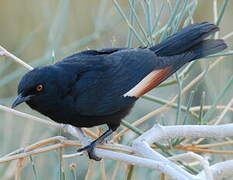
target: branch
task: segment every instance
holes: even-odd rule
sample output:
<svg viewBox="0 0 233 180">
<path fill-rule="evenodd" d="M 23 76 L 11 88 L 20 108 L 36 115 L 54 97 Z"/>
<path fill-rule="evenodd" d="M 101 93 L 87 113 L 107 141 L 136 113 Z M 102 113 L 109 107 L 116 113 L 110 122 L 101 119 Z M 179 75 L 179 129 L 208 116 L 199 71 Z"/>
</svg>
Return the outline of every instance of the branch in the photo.
<svg viewBox="0 0 233 180">
<path fill-rule="evenodd" d="M 178 180 L 182 179 L 183 180 L 189 180 L 194 179 L 194 176 L 191 175 L 192 178 L 190 179 L 184 175 L 180 172 L 176 170 L 169 166 L 166 162 L 156 161 L 146 158 L 139 157 L 122 153 L 110 151 L 99 149 L 97 147 L 96 152 L 97 156 L 109 159 L 121 161 L 130 164 L 137 165 L 142 167 L 149 168 L 153 169 L 158 170 Z M 67 155 L 64 157 L 68 158 L 72 158 L 76 155 L 72 154 L 74 155 Z"/>
<path fill-rule="evenodd" d="M 2 163 L 14 160 L 25 158 L 32 155 L 35 155 L 54 150 L 59 148 L 63 148 L 67 146 L 79 146 L 81 145 L 74 141 L 65 140 L 67 139 L 61 136 L 57 136 L 55 137 L 46 139 L 38 142 L 27 147 L 6 155 L 0 158 L 0 163 Z M 185 180 L 184 175 L 183 175 L 175 170 L 167 164 L 163 162 L 160 162 L 127 154 L 120 152 L 116 152 L 97 148 L 96 150 L 96 154 L 100 157 L 115 160 L 123 161 L 123 162 L 132 164 L 148 168 L 156 169 L 173 177 L 177 177 L 177 179 L 183 179 Z M 68 158 L 81 155 L 84 153 L 78 153 L 74 154 L 70 155 L 64 155 L 65 158 Z M 52 143 L 55 142 L 59 142 L 56 144 L 44 147 L 40 147 L 48 143 Z M 117 147 L 119 147 L 116 145 L 111 145 Z M 122 146 L 121 144 L 120 147 Z"/>
<path fill-rule="evenodd" d="M 209 162 L 201 156 L 195 153 L 191 152 L 187 152 L 187 153 L 176 155 L 169 158 L 170 160 L 174 161 L 183 160 L 190 161 L 192 159 L 198 160 L 203 167 L 204 169 L 203 173 L 204 171 L 206 178 L 206 179 L 211 180 L 213 180 L 213 176 L 209 166 Z"/>
<path fill-rule="evenodd" d="M 155 126 L 140 136 L 134 141 L 135 143 L 139 142 L 143 142 L 146 141 L 150 146 L 153 142 L 157 142 L 161 140 L 177 138 L 202 138 L 200 137 L 207 138 L 219 138 L 232 137 L 233 135 L 233 124 L 227 124 L 225 125 L 185 125 L 165 126 L 155 125 Z"/>
<path fill-rule="evenodd" d="M 225 113 L 226 110 L 228 113 L 228 111 L 233 112 L 233 108 L 232 107 L 228 107 L 228 104 L 227 106 L 223 105 L 218 105 L 214 108 L 216 108 L 216 110 L 225 110 L 223 111 L 225 115 L 226 111 Z M 200 111 L 200 108 L 202 107 L 198 106 L 193 106 L 195 107 L 191 107 L 190 110 L 192 112 Z M 211 109 L 211 105 L 205 105 L 204 107 L 203 105 L 203 110 L 206 111 L 210 109 Z"/>
<path fill-rule="evenodd" d="M 213 175 L 213 177 L 215 180 L 231 177 L 233 176 L 233 170 L 232 172 L 233 166 L 233 160 L 228 160 L 223 162 L 217 163 L 215 164 L 210 167 L 210 169 Z M 199 177 L 203 179 L 206 179 L 206 177 L 203 171 L 196 176 Z"/>
<path fill-rule="evenodd" d="M 74 127 L 70 125 L 68 125 L 57 123 L 53 121 L 46 120 L 26 113 L 21 112 L 5 106 L 1 105 L 0 106 L 0 110 L 14 114 L 20 117 L 21 117 L 35 121 L 45 125 L 53 127 L 59 129 L 63 130 L 65 132 L 69 133 L 74 136 L 76 137 L 80 136 L 78 134 L 80 133 L 78 129 L 77 131 L 79 132 L 75 132 Z M 95 138 L 98 136 L 95 134 L 91 131 L 85 128 L 83 128 L 85 133 L 94 138 Z"/>
<path fill-rule="evenodd" d="M 58 129 L 64 129 L 64 125 L 62 124 L 61 124 L 54 122 L 39 118 L 35 116 L 25 113 L 21 112 L 5 106 L 1 105 L 0 106 L 0 110 L 2 110 L 6 112 L 8 112 L 12 114 L 14 114 L 21 117 L 35 121 L 46 125 L 54 127 Z"/>
<path fill-rule="evenodd" d="M 12 59 L 23 66 L 29 70 L 33 70 L 33 67 L 26 63 L 22 60 L 11 53 L 1 46 L 0 47 L 0 56 L 4 56 L 8 57 Z"/>
<path fill-rule="evenodd" d="M 160 154 L 152 149 L 146 142 L 146 139 L 141 141 L 137 141 L 137 138 L 133 143 L 133 147 L 134 151 L 138 153 L 144 157 L 150 159 L 157 161 L 163 162 L 167 164 L 168 164 L 169 167 L 171 167 L 176 170 L 176 171 L 184 176 L 184 177 L 180 179 L 184 180 L 186 179 L 189 180 L 195 179 L 194 176 L 187 172 L 179 166 L 177 165 Z M 177 178 L 174 174 L 172 177 L 173 178 Z"/>
<path fill-rule="evenodd" d="M 163 140 L 177 138 L 199 138 L 203 137 L 208 138 L 219 138 L 232 137 L 233 135 L 233 124 L 229 124 L 225 125 L 211 125 L 213 126 L 207 125 L 185 125 L 167 126 L 163 126 L 157 125 L 152 128 L 144 133 L 135 140 L 134 141 L 132 146 L 135 152 L 137 152 L 144 157 L 159 161 L 165 162 L 171 167 L 175 169 L 185 175 L 191 179 L 193 177 L 190 174 L 163 156 L 155 151 L 150 147 L 151 144 L 155 142 L 160 142 L 158 141 Z M 204 168 L 207 179 L 211 179 L 212 175 L 209 170 L 207 162 L 202 161 L 205 165 Z M 196 158 L 201 158 L 197 156 L 196 156 Z"/>
</svg>

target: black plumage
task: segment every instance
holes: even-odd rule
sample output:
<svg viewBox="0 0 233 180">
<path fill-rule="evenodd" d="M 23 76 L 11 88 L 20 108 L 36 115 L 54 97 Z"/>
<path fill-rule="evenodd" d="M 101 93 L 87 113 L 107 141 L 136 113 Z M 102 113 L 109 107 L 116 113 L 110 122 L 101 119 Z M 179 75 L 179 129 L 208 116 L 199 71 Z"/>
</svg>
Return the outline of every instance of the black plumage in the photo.
<svg viewBox="0 0 233 180">
<path fill-rule="evenodd" d="M 79 127 L 91 127 L 103 124 L 107 124 L 109 129 L 106 133 L 91 144 L 80 150 L 87 150 L 90 158 L 98 160 L 93 152 L 93 148 L 107 136 L 117 129 L 122 119 L 127 115 L 137 99 L 142 95 L 158 85 L 185 64 L 191 61 L 222 51 L 227 47 L 223 40 L 203 40 L 209 35 L 214 33 L 219 29 L 215 25 L 208 23 L 196 23 L 185 28 L 161 42 L 161 43 L 149 48 L 113 48 L 97 50 L 89 50 L 78 53 L 68 57 L 50 66 L 38 67 L 24 75 L 18 86 L 18 97 L 13 104 L 13 107 L 25 101 L 32 108 L 49 117 L 53 120 L 60 123 L 70 124 Z"/>
</svg>

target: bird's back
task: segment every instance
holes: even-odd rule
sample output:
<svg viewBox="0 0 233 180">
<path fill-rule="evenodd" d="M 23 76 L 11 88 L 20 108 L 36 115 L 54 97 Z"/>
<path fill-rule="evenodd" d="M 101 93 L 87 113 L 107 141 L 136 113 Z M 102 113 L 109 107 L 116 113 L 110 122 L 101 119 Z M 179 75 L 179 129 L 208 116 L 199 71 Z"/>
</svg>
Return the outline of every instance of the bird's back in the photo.
<svg viewBox="0 0 233 180">
<path fill-rule="evenodd" d="M 56 64 L 56 66 L 63 67 L 65 72 L 68 69 L 76 76 L 76 80 L 72 88 L 67 97 L 72 96 L 77 111 L 80 115 L 91 116 L 109 115 L 119 111 L 123 108 L 135 103 L 136 98 L 130 97 L 127 98 L 123 96 L 128 90 L 132 88 L 149 73 L 159 66 L 160 61 L 156 60 L 156 55 L 151 51 L 147 49 L 142 49 L 124 49 L 108 54 L 88 54 L 80 56 L 79 54 Z M 69 69 L 72 68 L 72 71 Z"/>
</svg>

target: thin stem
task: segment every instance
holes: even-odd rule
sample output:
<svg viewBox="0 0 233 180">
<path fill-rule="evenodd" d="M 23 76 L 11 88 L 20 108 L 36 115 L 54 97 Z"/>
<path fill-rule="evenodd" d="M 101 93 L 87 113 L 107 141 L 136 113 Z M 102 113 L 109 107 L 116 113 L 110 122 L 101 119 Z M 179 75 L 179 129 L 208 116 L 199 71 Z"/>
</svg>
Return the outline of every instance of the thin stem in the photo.
<svg viewBox="0 0 233 180">
<path fill-rule="evenodd" d="M 0 54 L 1 56 L 5 56 L 11 58 L 15 61 L 23 66 L 27 69 L 29 70 L 33 70 L 33 67 L 29 65 L 19 58 L 12 54 L 4 48 L 1 46 L 0 47 Z"/>
</svg>

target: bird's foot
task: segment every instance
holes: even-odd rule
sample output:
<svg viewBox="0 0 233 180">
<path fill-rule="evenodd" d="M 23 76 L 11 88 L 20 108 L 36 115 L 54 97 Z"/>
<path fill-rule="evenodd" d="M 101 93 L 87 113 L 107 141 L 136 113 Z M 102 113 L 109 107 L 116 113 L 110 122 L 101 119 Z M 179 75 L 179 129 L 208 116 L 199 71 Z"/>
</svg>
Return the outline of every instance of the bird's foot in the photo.
<svg viewBox="0 0 233 180">
<path fill-rule="evenodd" d="M 96 155 L 94 151 L 96 144 L 97 143 L 93 142 L 88 145 L 81 148 L 77 150 L 78 152 L 87 151 L 89 158 L 94 160 L 99 161 L 102 159 L 100 158 Z"/>
<path fill-rule="evenodd" d="M 78 149 L 78 152 L 85 151 L 87 151 L 89 158 L 94 160 L 99 161 L 102 159 L 100 158 L 99 157 L 95 155 L 94 148 L 95 150 L 96 145 L 102 143 L 105 139 L 105 138 L 111 134 L 112 134 L 113 130 L 111 129 L 109 129 L 98 138 L 92 142 L 88 145 L 80 149 Z"/>
</svg>

